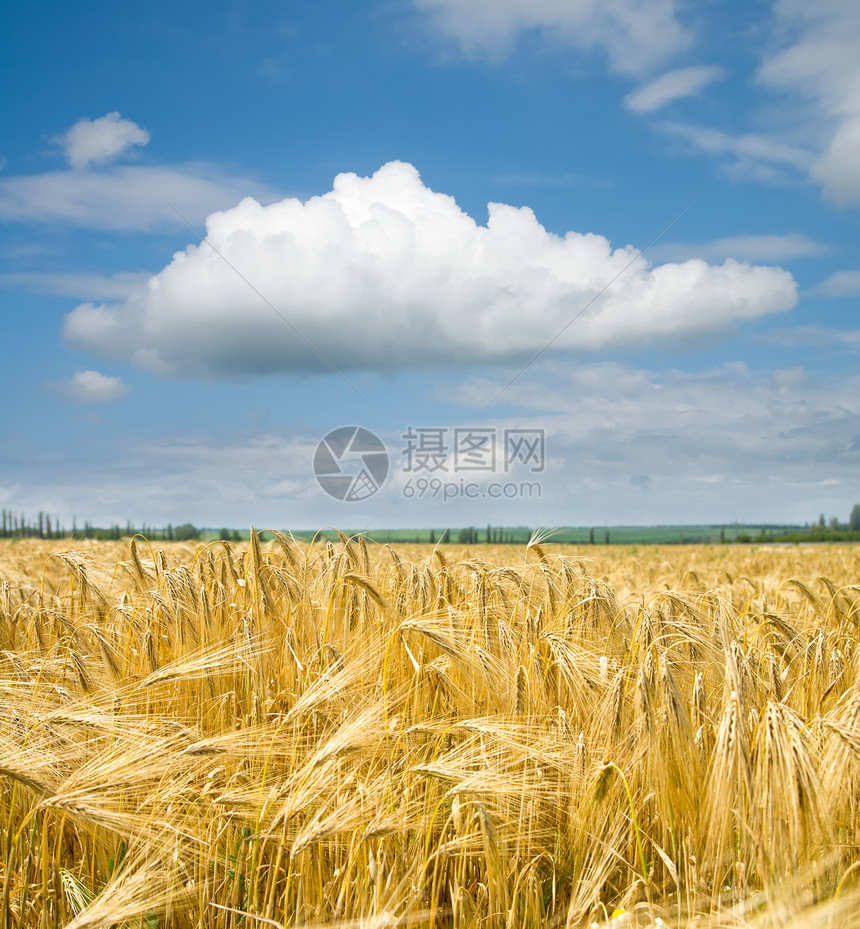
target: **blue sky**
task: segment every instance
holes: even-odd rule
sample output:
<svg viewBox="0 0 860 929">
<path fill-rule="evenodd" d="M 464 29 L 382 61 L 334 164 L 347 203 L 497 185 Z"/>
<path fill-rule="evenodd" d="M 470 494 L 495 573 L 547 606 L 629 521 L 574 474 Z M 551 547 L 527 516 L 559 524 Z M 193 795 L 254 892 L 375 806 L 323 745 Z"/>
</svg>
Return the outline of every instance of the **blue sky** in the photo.
<svg viewBox="0 0 860 929">
<path fill-rule="evenodd" d="M 0 313 L 6 400 L 0 427 L 0 505 L 30 515 L 42 509 L 65 520 L 310 527 L 629 524 L 844 519 L 860 495 L 860 407 L 858 374 L 860 275 L 860 11 L 849 0 L 684 4 L 670 0 L 499 0 L 261 3 L 8 4 L 0 15 L 0 63 L 5 109 L 0 145 Z M 326 433 L 345 425 L 363 426 L 381 437 L 392 459 L 385 485 L 365 499 L 341 501 L 327 494 L 314 477 L 314 454 Z M 543 434 L 541 461 L 504 454 L 516 436 Z M 339 465 L 356 476 L 366 459 L 348 450 Z M 409 428 L 433 454 L 416 457 Z"/>
</svg>

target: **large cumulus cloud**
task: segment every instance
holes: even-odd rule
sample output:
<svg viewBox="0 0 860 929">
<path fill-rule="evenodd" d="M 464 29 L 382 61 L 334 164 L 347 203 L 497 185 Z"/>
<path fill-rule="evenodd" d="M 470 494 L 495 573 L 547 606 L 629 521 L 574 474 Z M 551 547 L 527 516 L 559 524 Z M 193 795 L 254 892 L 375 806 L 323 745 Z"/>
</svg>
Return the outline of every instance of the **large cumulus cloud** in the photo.
<svg viewBox="0 0 860 929">
<path fill-rule="evenodd" d="M 595 351 L 720 331 L 740 321 L 788 309 L 796 300 L 796 283 L 787 271 L 729 260 L 715 267 L 699 259 L 653 267 L 631 247 L 615 249 L 600 235 L 571 232 L 558 237 L 542 227 L 530 209 L 491 203 L 486 227 L 463 212 L 452 197 L 428 189 L 412 165 L 392 161 L 369 178 L 338 174 L 331 192 L 302 202 L 291 197 L 265 207 L 248 197 L 232 209 L 208 217 L 207 242 L 189 246 L 140 290 L 121 303 L 79 306 L 66 318 L 65 337 L 76 348 L 124 360 L 166 376 L 225 376 L 326 370 L 326 362 L 342 370 L 387 370 L 512 362 L 530 357 L 554 339 L 553 350 Z"/>
</svg>

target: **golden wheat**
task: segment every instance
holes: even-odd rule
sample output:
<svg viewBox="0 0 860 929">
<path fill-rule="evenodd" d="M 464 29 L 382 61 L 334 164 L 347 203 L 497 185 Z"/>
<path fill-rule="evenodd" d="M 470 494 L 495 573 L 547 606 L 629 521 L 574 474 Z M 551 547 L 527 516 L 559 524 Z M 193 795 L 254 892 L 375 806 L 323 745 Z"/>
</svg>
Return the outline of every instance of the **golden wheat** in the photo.
<svg viewBox="0 0 860 929">
<path fill-rule="evenodd" d="M 353 926 L 491 927 L 594 926 L 860 926 L 860 554 L 850 546 L 794 548 L 697 547 L 565 550 L 544 542 L 519 550 L 369 546 L 360 538 L 307 547 L 279 533 L 270 544 L 151 547 L 147 542 L 85 544 L 54 554 L 45 542 L 0 543 L 0 815 L 3 925 L 25 929 L 123 927 Z"/>
</svg>

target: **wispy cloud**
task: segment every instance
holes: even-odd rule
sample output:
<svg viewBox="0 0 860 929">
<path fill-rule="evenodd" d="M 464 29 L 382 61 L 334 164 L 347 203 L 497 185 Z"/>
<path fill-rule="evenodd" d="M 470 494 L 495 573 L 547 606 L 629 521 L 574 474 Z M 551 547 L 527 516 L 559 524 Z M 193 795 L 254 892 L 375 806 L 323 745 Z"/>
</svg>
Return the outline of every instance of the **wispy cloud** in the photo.
<svg viewBox="0 0 860 929">
<path fill-rule="evenodd" d="M 686 142 L 691 153 L 708 155 L 719 161 L 727 177 L 766 185 L 819 184 L 827 200 L 841 207 L 860 204 L 860 170 L 857 166 L 860 138 L 860 7 L 855 0 L 826 0 L 815 5 L 794 0 L 774 0 L 771 19 L 762 25 L 767 50 L 751 82 L 750 95 L 763 90 L 778 92 L 758 101 L 767 114 L 751 132 L 673 122 L 657 124 L 666 132 Z M 723 69 L 709 64 L 676 68 L 653 77 L 696 43 L 696 35 L 682 21 L 678 2 L 667 0 L 647 4 L 629 0 L 600 5 L 586 0 L 506 0 L 502 4 L 481 0 L 412 0 L 414 7 L 425 13 L 436 31 L 457 43 L 464 54 L 499 59 L 509 54 L 523 36 L 538 34 L 549 44 L 605 53 L 610 71 L 638 78 L 644 83 L 625 97 L 625 106 L 635 113 L 654 114 L 674 101 L 698 94 L 725 75 Z"/>
<path fill-rule="evenodd" d="M 722 68 L 715 66 L 695 66 L 670 71 L 630 93 L 625 98 L 624 103 L 631 111 L 639 113 L 651 113 L 676 100 L 700 94 L 708 85 L 721 78 L 724 73 Z"/>
<path fill-rule="evenodd" d="M 150 276 L 149 272 L 121 272 L 114 274 L 101 274 L 93 272 L 68 272 L 46 271 L 44 272 L 18 272 L 0 273 L 0 286 L 19 287 L 37 293 L 86 299 L 107 300 L 119 300 L 128 298 L 131 294 L 144 288 Z"/>
<path fill-rule="evenodd" d="M 623 519 L 622 513 L 636 514 L 636 521 L 757 519 L 765 515 L 786 520 L 812 518 L 821 509 L 846 515 L 854 495 L 860 495 L 860 379 L 854 375 L 815 378 L 801 366 L 757 372 L 735 361 L 700 372 L 646 370 L 612 362 L 573 366 L 547 363 L 540 372 L 524 378 L 508 391 L 507 402 L 547 430 L 547 446 L 558 459 L 565 478 L 555 475 L 567 494 L 564 511 L 577 513 L 585 523 L 600 512 L 589 500 L 612 498 L 613 519 Z M 477 378 L 440 385 L 438 395 L 478 407 L 494 398 L 500 384 L 491 378 Z M 651 477 L 647 503 L 642 497 L 638 474 Z M 790 488 L 804 487 L 809 491 L 799 498 Z M 839 492 L 815 489 L 839 486 Z"/>
<path fill-rule="evenodd" d="M 122 118 L 120 112 L 112 112 L 93 120 L 82 118 L 56 140 L 64 150 L 69 162 L 74 169 L 84 169 L 93 164 L 102 164 L 116 159 L 130 150 L 149 144 L 150 133 L 130 120 Z"/>
<path fill-rule="evenodd" d="M 806 4 L 793 0 L 775 0 L 771 21 L 766 26 L 772 40 L 752 83 L 751 92 L 775 91 L 767 102 L 767 119 L 758 121 L 761 128 L 753 132 L 733 131 L 678 122 L 658 123 L 664 131 L 687 142 L 691 152 L 708 155 L 718 160 L 729 177 L 760 183 L 781 185 L 810 181 L 821 186 L 825 198 L 841 208 L 860 204 L 860 171 L 856 154 L 860 146 L 860 57 L 856 54 L 860 39 L 860 6 L 853 0 L 831 0 L 818 4 Z M 627 97 L 627 105 L 650 111 L 657 109 L 679 78 L 666 75 Z M 687 68 L 669 75 L 683 75 Z"/>
<path fill-rule="evenodd" d="M 850 330 L 831 328 L 815 325 L 810 325 L 784 329 L 776 329 L 761 338 L 766 341 L 792 347 L 803 346 L 811 348 L 830 349 L 835 347 L 847 349 L 854 352 L 860 351 L 860 329 Z"/>
<path fill-rule="evenodd" d="M 860 149 L 860 56 L 856 53 L 860 43 L 860 6 L 853 0 L 830 0 L 817 4 L 808 4 L 792 0 L 778 0 L 774 4 L 774 31 L 780 36 L 788 37 L 775 52 L 768 56 L 758 74 L 760 83 L 787 95 L 806 128 L 810 143 L 817 155 L 810 168 L 810 177 L 821 185 L 826 198 L 838 206 L 860 205 L 860 171 L 857 154 Z"/>
<path fill-rule="evenodd" d="M 813 288 L 812 293 L 834 298 L 860 296 L 860 270 L 843 270 L 834 273 Z"/>
<path fill-rule="evenodd" d="M 678 16 L 678 4 L 673 0 L 655 0 L 646 4 L 636 0 L 616 0 L 612 3 L 598 4 L 587 0 L 506 0 L 502 3 L 483 0 L 413 0 L 415 7 L 428 15 L 430 21 L 439 32 L 457 42 L 466 54 L 498 57 L 506 54 L 524 33 L 535 32 L 542 34 L 547 41 L 586 51 L 597 49 L 605 53 L 612 69 L 619 73 L 646 74 L 691 44 L 691 35 Z"/>
<path fill-rule="evenodd" d="M 192 222 L 199 223 L 212 211 L 233 206 L 246 196 L 255 196 L 267 201 L 273 198 L 272 192 L 264 185 L 251 179 L 226 175 L 216 166 L 205 163 L 187 163 L 182 165 L 162 166 L 124 165 L 95 170 L 74 170 L 49 172 L 40 174 L 0 177 L 0 220 L 23 223 L 50 223 L 76 227 L 122 231 L 147 231 L 181 227 L 185 224 L 169 204 Z"/>
<path fill-rule="evenodd" d="M 651 257 L 657 259 L 680 261 L 696 258 L 712 261 L 718 261 L 733 258 L 744 261 L 776 262 L 807 257 L 815 257 L 825 254 L 830 250 L 828 246 L 802 233 L 782 234 L 755 234 L 726 237 L 702 243 L 669 242 L 656 244 L 648 251 Z"/>
<path fill-rule="evenodd" d="M 512 387 L 507 396 L 518 416 L 481 420 L 481 426 L 498 429 L 527 426 L 546 430 L 547 467 L 540 478 L 544 492 L 540 499 L 512 500 L 493 510 L 492 520 L 512 524 L 634 522 L 706 522 L 815 519 L 820 511 L 845 517 L 860 493 L 860 381 L 855 374 L 820 378 L 800 368 L 756 371 L 734 362 L 700 372 L 646 370 L 616 363 L 565 364 L 544 363 Z M 395 474 L 369 504 L 342 504 L 325 497 L 312 474 L 313 451 L 322 435 L 305 432 L 287 435 L 234 433 L 226 435 L 190 435 L 181 441 L 130 441 L 124 436 L 104 448 L 97 461 L 67 461 L 59 476 L 52 463 L 36 464 L 25 486 L 0 461 L 0 489 L 9 488 L 8 506 L 37 511 L 46 495 L 59 502 L 50 509 L 69 521 L 75 513 L 103 523 L 119 520 L 176 521 L 177 514 L 200 525 L 290 525 L 298 528 L 374 519 L 376 525 L 460 525 L 487 522 L 488 501 L 458 500 L 455 506 L 402 497 Z M 463 412 L 450 426 L 476 426 L 467 408 L 482 405 L 498 393 L 502 381 L 478 377 L 439 386 L 449 399 L 464 401 Z M 403 430 L 380 431 L 396 469 Z M 145 501 L 146 511 L 134 511 L 134 501 Z"/>
<path fill-rule="evenodd" d="M 98 404 L 123 400 L 129 393 L 131 388 L 123 382 L 121 378 L 112 376 L 107 376 L 96 370 L 87 370 L 77 372 L 71 377 L 44 385 L 49 389 L 59 392 L 71 401 L 82 404 Z"/>
<path fill-rule="evenodd" d="M 686 144 L 692 152 L 705 154 L 723 159 L 727 174 L 736 178 L 776 184 L 797 183 L 813 165 L 814 153 L 808 149 L 759 133 L 734 134 L 714 128 L 675 121 L 664 121 L 656 124 L 658 128 Z"/>
</svg>

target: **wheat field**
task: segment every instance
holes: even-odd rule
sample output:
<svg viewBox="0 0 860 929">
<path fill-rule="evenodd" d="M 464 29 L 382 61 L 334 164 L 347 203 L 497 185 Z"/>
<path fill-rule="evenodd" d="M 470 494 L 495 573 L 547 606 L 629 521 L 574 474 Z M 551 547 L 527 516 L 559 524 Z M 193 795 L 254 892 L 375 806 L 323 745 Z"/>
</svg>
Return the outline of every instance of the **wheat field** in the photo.
<svg viewBox="0 0 860 929">
<path fill-rule="evenodd" d="M 764 547 L 566 548 L 535 542 L 527 548 L 368 546 L 361 538 L 308 546 L 280 535 L 263 546 L 253 534 L 249 545 L 221 545 L 20 541 L 0 544 L 0 798 L 3 925 L 10 927 L 343 927 L 717 927 L 860 926 L 860 550 L 850 546 Z"/>
</svg>

